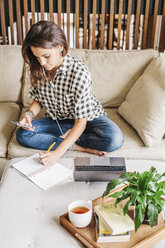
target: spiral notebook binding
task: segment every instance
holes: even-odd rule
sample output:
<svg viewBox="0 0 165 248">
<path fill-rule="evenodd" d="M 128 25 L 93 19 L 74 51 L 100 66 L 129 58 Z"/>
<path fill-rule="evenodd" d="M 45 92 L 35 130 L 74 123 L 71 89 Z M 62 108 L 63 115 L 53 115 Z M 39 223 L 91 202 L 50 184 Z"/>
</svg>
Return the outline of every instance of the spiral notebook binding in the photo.
<svg viewBox="0 0 165 248">
<path fill-rule="evenodd" d="M 50 166 L 43 166 L 43 168 L 40 168 L 28 174 L 28 177 L 31 177 L 36 175 L 42 173 L 50 168 Z"/>
</svg>

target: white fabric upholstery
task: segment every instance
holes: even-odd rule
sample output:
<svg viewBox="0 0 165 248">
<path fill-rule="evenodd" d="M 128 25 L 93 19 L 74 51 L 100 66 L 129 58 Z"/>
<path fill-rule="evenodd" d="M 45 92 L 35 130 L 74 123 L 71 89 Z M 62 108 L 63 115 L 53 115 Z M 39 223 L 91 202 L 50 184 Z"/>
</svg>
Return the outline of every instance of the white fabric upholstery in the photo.
<svg viewBox="0 0 165 248">
<path fill-rule="evenodd" d="M 21 46 L 16 46 L 2 45 L 4 46 L 0 46 L 0 102 L 6 102 L 4 101 L 11 102 L 20 102 L 21 100 L 22 79 L 23 69 L 23 59 L 21 53 Z"/>
<path fill-rule="evenodd" d="M 12 119 L 17 120 L 19 117 L 20 111 L 20 107 L 18 104 L 9 102 L 0 102 L 0 115 L 1 119 L 0 124 L 0 157 L 5 157 L 7 156 L 7 152 L 8 144 L 12 135 L 14 130 L 15 130 L 16 126 L 9 121 Z"/>
<path fill-rule="evenodd" d="M 94 183 L 90 185 L 80 182 L 75 183 L 70 179 L 69 179 L 58 185 L 46 191 L 40 189 L 29 180 L 26 179 L 13 169 L 10 168 L 6 174 L 0 189 L 0 218 L 1 222 L 0 227 L 0 247 L 5 248 L 53 248 L 51 247 L 61 248 L 65 247 L 70 248 L 79 248 L 83 246 L 59 224 L 59 216 L 67 212 L 67 207 L 70 202 L 80 199 L 85 200 L 91 200 L 100 196 L 105 188 L 107 183 Z M 69 168 L 73 166 L 73 162 L 67 160 L 66 166 Z M 11 166 L 13 161 L 9 161 Z"/>
<path fill-rule="evenodd" d="M 165 132 L 165 55 L 160 53 L 160 56 L 152 60 L 144 72 L 141 77 L 139 77 L 135 84 L 131 89 L 127 96 L 125 101 L 121 105 L 118 110 L 122 117 L 132 125 L 136 130 L 140 136 L 146 146 L 152 146 L 159 143 L 163 136 Z"/>
<path fill-rule="evenodd" d="M 6 158 L 0 158 L 0 178 L 1 178 L 4 171 L 6 165 L 8 161 Z"/>
<path fill-rule="evenodd" d="M 125 98 L 127 94 L 138 78 L 143 72 L 153 57 L 157 56 L 158 52 L 151 49 L 147 49 L 149 50 L 145 50 L 137 51 L 138 50 L 127 51 L 93 50 L 86 50 L 86 58 L 85 63 L 89 69 L 91 73 L 92 80 L 93 84 L 93 92 L 103 105 L 105 107 L 118 107 L 122 103 Z"/>
<path fill-rule="evenodd" d="M 65 180 L 64 182 L 46 191 L 43 191 L 19 173 L 10 167 L 15 162 L 19 159 L 14 159 L 9 162 L 9 169 L 6 172 L 0 190 L 0 247 L 5 248 L 61 248 L 77 248 L 84 247 L 74 237 L 59 224 L 59 216 L 67 212 L 67 208 L 70 202 L 77 200 L 92 200 L 100 197 L 103 193 L 108 182 L 92 182 L 91 184 L 87 184 L 84 182 L 74 182 L 70 179 Z M 133 171 L 139 167 L 143 168 L 142 163 L 136 161 L 127 167 L 127 171 Z M 68 168 L 73 168 L 73 161 L 68 159 L 64 160 L 59 161 Z M 152 248 L 160 248 L 165 247 L 165 239 L 159 244 L 158 244 Z M 159 174 L 163 171 L 163 166 L 157 166 Z"/>
</svg>

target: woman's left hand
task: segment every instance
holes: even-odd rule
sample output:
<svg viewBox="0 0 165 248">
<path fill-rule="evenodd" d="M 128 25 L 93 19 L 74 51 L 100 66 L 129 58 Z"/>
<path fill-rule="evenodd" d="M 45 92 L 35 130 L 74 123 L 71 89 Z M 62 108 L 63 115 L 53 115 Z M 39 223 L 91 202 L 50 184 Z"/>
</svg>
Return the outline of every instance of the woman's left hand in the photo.
<svg viewBox="0 0 165 248">
<path fill-rule="evenodd" d="M 48 166 L 52 165 L 57 161 L 59 157 L 56 153 L 56 151 L 51 151 L 49 152 L 43 152 L 39 154 L 39 159 L 40 163 L 44 165 L 44 166 Z"/>
</svg>

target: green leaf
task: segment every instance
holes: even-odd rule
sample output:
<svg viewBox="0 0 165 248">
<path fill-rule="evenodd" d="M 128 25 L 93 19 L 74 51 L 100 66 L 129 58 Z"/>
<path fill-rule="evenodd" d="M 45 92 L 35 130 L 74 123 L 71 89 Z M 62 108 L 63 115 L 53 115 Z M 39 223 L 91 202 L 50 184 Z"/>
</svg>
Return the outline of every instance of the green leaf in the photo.
<svg viewBox="0 0 165 248">
<path fill-rule="evenodd" d="M 131 194 L 134 189 L 133 187 L 127 186 L 122 190 L 124 191 Z"/>
<path fill-rule="evenodd" d="M 155 203 L 153 204 L 156 205 L 156 204 L 160 206 L 162 209 L 163 203 L 164 205 L 164 202 L 160 197 L 156 195 L 156 196 L 153 197 L 153 201 L 151 201 Z"/>
<path fill-rule="evenodd" d="M 130 205 L 131 207 L 132 201 L 130 200 L 128 201 L 127 202 L 124 207 L 123 211 L 124 215 L 128 212 Z"/>
<path fill-rule="evenodd" d="M 141 175 L 139 175 L 138 181 L 139 189 L 142 191 L 146 188 L 148 183 L 150 180 L 151 175 L 150 175 L 148 171 L 143 172 Z"/>
<path fill-rule="evenodd" d="M 159 183 L 160 187 L 160 188 L 165 189 L 165 181 L 162 181 Z"/>
<path fill-rule="evenodd" d="M 120 178 L 124 179 L 125 180 L 129 183 L 136 186 L 138 185 L 137 182 L 137 173 L 135 172 L 131 173 L 125 173 L 120 176 Z"/>
<path fill-rule="evenodd" d="M 164 194 L 164 191 L 162 190 L 158 190 L 160 191 L 157 191 L 155 195 L 157 198 L 161 198 Z"/>
<path fill-rule="evenodd" d="M 135 231 L 136 233 L 138 229 L 142 223 L 144 219 L 144 210 L 143 210 L 141 205 L 138 205 L 135 209 L 135 216 L 134 221 L 135 227 Z"/>
<path fill-rule="evenodd" d="M 162 175 L 158 173 L 157 173 L 153 179 L 153 180 L 158 182 L 162 177 Z"/>
<path fill-rule="evenodd" d="M 147 212 L 150 226 L 153 227 L 155 224 L 158 218 L 158 209 L 152 204 L 151 203 L 148 207 L 148 211 Z"/>
<path fill-rule="evenodd" d="M 124 192 L 124 194 L 120 196 L 116 199 L 115 205 L 116 205 L 123 200 L 128 198 L 129 196 L 130 195 L 126 193 L 128 192 Z"/>
<path fill-rule="evenodd" d="M 146 190 L 145 193 L 146 196 L 154 196 L 155 194 L 155 192 L 152 192 L 148 190 Z"/>
<path fill-rule="evenodd" d="M 152 182 L 152 181 L 148 183 L 148 190 L 155 192 L 157 191 L 157 183 L 156 182 Z"/>
<path fill-rule="evenodd" d="M 165 223 L 165 200 L 164 203 L 162 207 L 162 216 Z"/>
<path fill-rule="evenodd" d="M 119 177 L 126 180 L 130 178 L 131 175 L 132 174 L 127 172 L 123 174 Z"/>
<path fill-rule="evenodd" d="M 135 189 L 133 189 L 130 195 L 130 198 L 133 204 L 136 205 L 137 198 L 140 194 L 140 191 Z"/>
<path fill-rule="evenodd" d="M 161 177 L 165 177 L 165 171 L 161 176 Z"/>
<path fill-rule="evenodd" d="M 115 198 L 122 197 L 124 193 L 124 191 L 118 191 L 120 192 L 116 192 L 110 195 L 109 197 Z"/>
<path fill-rule="evenodd" d="M 140 205 L 141 203 L 141 205 L 143 208 L 144 210 L 146 208 L 147 202 L 146 195 L 139 195 L 141 196 L 138 195 L 136 199 L 137 200 Z"/>
<path fill-rule="evenodd" d="M 112 189 L 113 189 L 118 185 L 122 184 L 124 182 L 120 179 L 114 179 L 108 183 L 106 189 L 103 194 L 102 197 L 104 197 L 108 195 Z"/>
<path fill-rule="evenodd" d="M 150 174 L 155 175 L 156 171 L 156 168 L 152 166 L 149 171 Z"/>
</svg>

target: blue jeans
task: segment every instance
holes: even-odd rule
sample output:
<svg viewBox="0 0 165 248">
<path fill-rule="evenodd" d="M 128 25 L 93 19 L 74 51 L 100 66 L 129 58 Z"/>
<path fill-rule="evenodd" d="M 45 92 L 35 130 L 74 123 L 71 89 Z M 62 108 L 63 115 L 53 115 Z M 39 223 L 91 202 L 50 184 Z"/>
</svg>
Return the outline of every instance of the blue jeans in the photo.
<svg viewBox="0 0 165 248">
<path fill-rule="evenodd" d="M 123 135 L 121 131 L 118 126 L 105 115 L 97 118 L 91 121 L 87 121 L 86 127 L 84 131 L 75 143 L 80 146 L 93 149 L 110 152 L 115 150 L 121 147 L 123 142 Z M 60 137 L 62 134 L 60 131 L 56 121 L 50 118 L 43 118 L 41 119 L 32 121 L 32 126 L 36 127 L 34 131 L 30 131 L 20 128 L 17 130 L 16 137 L 18 142 L 23 146 L 41 150 L 47 150 L 50 145 L 55 141 L 55 145 L 51 150 L 55 150 L 61 143 L 64 139 Z M 73 127 L 75 120 L 69 119 L 59 120 L 59 124 L 64 134 L 68 129 L 70 129 Z"/>
</svg>

